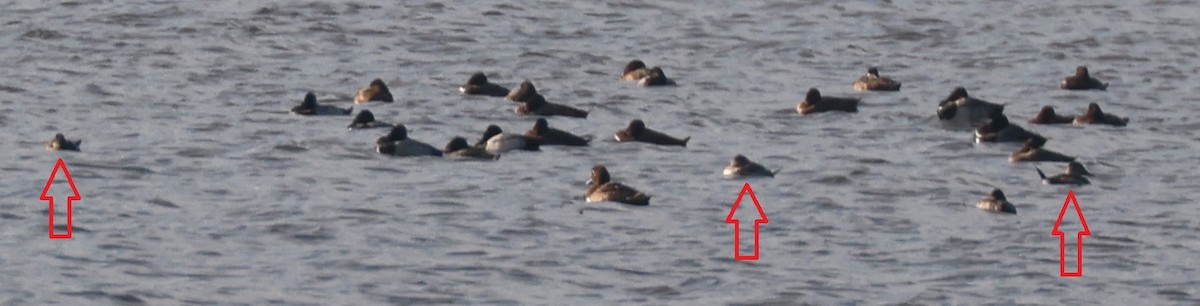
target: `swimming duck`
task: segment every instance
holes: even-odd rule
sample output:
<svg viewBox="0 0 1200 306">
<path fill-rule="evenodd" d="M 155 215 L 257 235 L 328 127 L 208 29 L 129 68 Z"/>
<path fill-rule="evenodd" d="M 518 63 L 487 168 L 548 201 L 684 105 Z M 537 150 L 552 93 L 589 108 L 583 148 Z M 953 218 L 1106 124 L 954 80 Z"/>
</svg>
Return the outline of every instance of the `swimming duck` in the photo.
<svg viewBox="0 0 1200 306">
<path fill-rule="evenodd" d="M 690 139 L 690 137 L 679 139 L 651 129 L 647 128 L 642 120 L 638 119 L 633 119 L 625 129 L 620 130 L 615 133 L 615 139 L 619 142 L 628 142 L 633 141 L 650 143 L 660 145 L 676 145 L 686 147 L 687 143 Z"/>
<path fill-rule="evenodd" d="M 80 151 L 80 147 L 82 140 L 78 140 L 72 141 L 67 140 L 63 134 L 57 133 L 52 140 L 47 143 L 45 147 L 48 150 Z"/>
<path fill-rule="evenodd" d="M 1040 137 L 1036 137 L 1026 141 L 1021 148 L 1011 154 L 1009 158 L 1009 162 L 1021 162 L 1025 161 L 1032 162 L 1041 162 L 1045 161 L 1052 162 L 1070 162 L 1075 160 L 1075 157 L 1068 156 L 1064 154 L 1042 148 L 1047 139 Z"/>
<path fill-rule="evenodd" d="M 408 138 L 406 127 L 402 124 L 396 124 L 388 134 L 377 139 L 377 152 L 382 154 L 398 156 L 442 156 L 442 152 L 436 148 L 428 144 Z"/>
<path fill-rule="evenodd" d="M 1128 123 L 1129 119 L 1128 117 L 1121 117 L 1103 112 L 1097 103 L 1090 103 L 1086 112 L 1082 115 L 1075 117 L 1073 123 L 1078 124 L 1106 124 L 1116 126 L 1124 126 Z"/>
<path fill-rule="evenodd" d="M 368 110 L 361 110 L 358 115 L 356 115 L 352 122 L 348 127 L 349 130 L 361 129 L 382 128 L 386 127 L 389 128 L 393 127 L 393 125 L 389 123 L 385 123 L 381 122 L 375 120 L 373 113 Z"/>
<path fill-rule="evenodd" d="M 939 120 L 976 127 L 984 123 L 989 118 L 996 114 L 1003 114 L 1004 105 L 998 104 L 975 98 L 969 96 L 965 88 L 961 87 L 956 87 L 948 97 L 940 102 L 937 112 Z"/>
<path fill-rule="evenodd" d="M 364 88 L 358 91 L 354 99 L 355 104 L 361 104 L 368 103 L 372 101 L 389 102 L 387 103 L 394 102 L 393 97 L 388 88 L 381 79 L 376 78 L 372 81 L 367 88 Z"/>
<path fill-rule="evenodd" d="M 538 139 L 541 145 L 555 145 L 578 146 L 588 146 L 591 137 L 581 137 L 565 131 L 549 127 L 548 122 L 545 118 L 538 118 L 533 128 L 525 132 L 526 136 Z"/>
<path fill-rule="evenodd" d="M 456 135 L 445 147 L 444 152 L 448 156 L 470 159 L 493 160 L 499 159 L 500 155 L 491 153 L 482 148 L 469 146 L 465 138 Z"/>
<path fill-rule="evenodd" d="M 635 59 L 626 64 L 622 76 L 622 80 L 627 81 L 640 81 L 648 75 L 648 71 L 647 67 L 643 61 Z"/>
<path fill-rule="evenodd" d="M 733 178 L 736 177 L 751 177 L 755 176 L 774 177 L 774 174 L 778 171 L 771 171 L 759 163 L 753 162 L 741 154 L 737 154 L 723 171 L 724 176 Z"/>
<path fill-rule="evenodd" d="M 797 111 L 802 114 L 807 114 L 832 111 L 857 112 L 858 99 L 849 98 L 827 97 L 823 97 L 816 88 L 810 88 L 807 93 L 805 98 L 797 107 Z"/>
<path fill-rule="evenodd" d="M 318 104 L 315 94 L 309 91 L 300 105 L 296 106 L 291 109 L 292 114 L 309 116 L 320 115 L 349 115 L 352 111 L 353 107 L 345 109 L 333 106 L 321 105 Z"/>
<path fill-rule="evenodd" d="M 1066 77 L 1060 84 L 1060 88 L 1070 90 L 1087 90 L 1091 89 L 1102 90 L 1106 90 L 1107 84 L 1102 82 L 1097 79 L 1090 77 L 1088 70 L 1085 66 L 1078 66 L 1073 76 Z"/>
<path fill-rule="evenodd" d="M 588 112 L 579 109 L 564 105 L 554 104 L 546 101 L 544 97 L 538 93 L 532 83 L 526 80 L 516 89 L 509 93 L 506 99 L 510 101 L 523 102 L 524 104 L 516 108 L 515 113 L 523 115 L 556 116 L 563 116 L 581 118 L 587 118 Z"/>
<path fill-rule="evenodd" d="M 481 72 L 475 72 L 466 83 L 460 86 L 460 90 L 463 94 L 470 95 L 481 95 L 497 97 L 506 97 L 510 90 L 494 83 L 490 83 L 486 76 Z"/>
<path fill-rule="evenodd" d="M 1056 114 L 1054 108 L 1050 106 L 1044 106 L 1039 112 L 1033 119 L 1029 120 L 1030 123 L 1037 124 L 1065 124 L 1072 123 L 1074 119 L 1070 116 L 1065 116 Z"/>
<path fill-rule="evenodd" d="M 977 207 L 984 210 L 994 212 L 1017 214 L 1015 207 L 1012 203 L 1008 202 L 1005 196 L 1001 190 L 997 188 L 992 191 L 990 196 L 981 200 L 981 201 L 977 203 Z"/>
<path fill-rule="evenodd" d="M 651 197 L 633 188 L 617 182 L 612 182 L 608 171 L 604 165 L 595 165 L 592 170 L 591 178 L 588 183 L 589 187 L 586 196 L 586 202 L 599 202 L 610 201 L 634 205 L 649 205 L 649 201 Z"/>
<path fill-rule="evenodd" d="M 1017 125 L 1010 123 L 1005 115 L 1001 113 L 993 113 L 990 121 L 986 124 L 976 129 L 975 134 L 977 143 L 988 142 L 1025 142 L 1032 139 L 1045 137 L 1029 131 Z"/>
<path fill-rule="evenodd" d="M 673 86 L 677 84 L 674 81 L 668 78 L 660 67 L 654 66 L 656 67 L 651 68 L 647 74 L 647 76 L 639 80 L 638 84 L 642 87 L 657 86 Z"/>
<path fill-rule="evenodd" d="M 869 67 L 868 73 L 852 83 L 853 89 L 859 91 L 900 91 L 901 83 L 890 78 L 880 76 L 876 67 Z"/>
<path fill-rule="evenodd" d="M 1047 177 L 1039 168 L 1035 168 L 1045 184 L 1055 185 L 1060 184 L 1081 185 L 1091 183 L 1084 175 L 1091 175 L 1091 173 L 1086 170 L 1081 163 L 1073 161 L 1068 164 L 1068 166 L 1064 173 L 1050 177 Z"/>
<path fill-rule="evenodd" d="M 503 133 L 502 129 L 496 125 L 489 125 L 486 129 L 480 141 L 474 145 L 478 148 L 483 148 L 487 151 L 493 154 L 498 154 L 514 150 L 538 151 L 540 143 L 538 139 L 519 134 L 509 134 Z"/>
</svg>

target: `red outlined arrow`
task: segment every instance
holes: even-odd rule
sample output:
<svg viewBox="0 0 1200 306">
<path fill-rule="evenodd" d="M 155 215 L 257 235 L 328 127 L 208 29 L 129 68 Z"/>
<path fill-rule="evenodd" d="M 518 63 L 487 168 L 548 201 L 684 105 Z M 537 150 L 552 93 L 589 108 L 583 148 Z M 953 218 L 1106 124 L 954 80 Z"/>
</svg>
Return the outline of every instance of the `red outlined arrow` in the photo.
<svg viewBox="0 0 1200 306">
<path fill-rule="evenodd" d="M 63 160 L 59 158 L 40 196 L 40 200 L 49 202 L 49 228 L 48 230 L 50 239 L 68 239 L 72 237 L 72 219 L 73 201 L 81 200 L 81 197 Z M 49 195 L 49 191 L 59 170 L 60 168 L 71 188 L 72 195 L 67 198 L 67 230 L 65 234 L 56 234 L 54 231 L 54 197 Z"/>
<path fill-rule="evenodd" d="M 1052 235 L 1060 237 L 1060 276 L 1065 277 L 1082 277 L 1082 254 L 1083 250 L 1082 243 L 1082 237 L 1091 234 L 1090 230 L 1082 212 L 1073 190 L 1069 190 L 1068 194 L 1055 224 L 1052 230 Z M 1076 272 L 1067 272 L 1065 266 L 1065 234 L 1059 229 L 1069 205 L 1073 205 L 1083 229 L 1077 233 L 1077 255 L 1077 267 Z"/>
<path fill-rule="evenodd" d="M 734 238 L 735 260 L 759 260 L 759 224 L 769 222 L 748 181 L 741 190 L 726 219 L 726 223 L 730 223 L 734 224 Z M 754 220 L 754 251 L 753 255 L 740 255 L 740 221 L 733 216 L 737 210 L 743 198 L 748 193 L 757 210 L 760 217 Z"/>
</svg>

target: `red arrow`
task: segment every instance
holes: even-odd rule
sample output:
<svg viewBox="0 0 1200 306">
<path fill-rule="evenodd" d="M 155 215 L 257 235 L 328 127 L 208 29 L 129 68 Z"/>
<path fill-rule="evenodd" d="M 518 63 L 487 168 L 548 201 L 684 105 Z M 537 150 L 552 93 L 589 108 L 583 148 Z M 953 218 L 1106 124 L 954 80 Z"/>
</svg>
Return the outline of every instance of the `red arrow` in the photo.
<svg viewBox="0 0 1200 306">
<path fill-rule="evenodd" d="M 65 164 L 61 158 L 59 158 L 40 196 L 40 200 L 49 201 L 49 237 L 53 239 L 64 239 L 71 238 L 72 234 L 72 201 L 81 200 L 81 197 Z M 67 198 L 67 232 L 64 234 L 56 234 L 54 231 L 54 197 L 48 194 L 51 186 L 59 170 L 60 168 L 65 176 L 67 181 L 71 187 L 72 195 Z"/>
<path fill-rule="evenodd" d="M 1065 277 L 1078 277 L 1082 276 L 1082 237 L 1092 234 L 1087 224 L 1073 190 L 1069 190 L 1068 194 L 1055 224 L 1052 230 L 1052 234 L 1060 238 L 1060 276 Z M 1073 205 L 1083 229 L 1077 233 L 1077 267 L 1076 272 L 1066 272 L 1065 265 L 1065 234 L 1059 228 L 1063 220 L 1063 218 L 1068 208 L 1068 205 Z"/>
<path fill-rule="evenodd" d="M 734 238 L 735 260 L 759 260 L 759 224 L 768 222 L 767 218 L 748 181 L 740 191 L 739 195 L 726 219 L 726 223 L 731 223 L 735 225 Z M 754 251 L 753 255 L 741 255 L 739 246 L 740 240 L 740 221 L 733 216 L 737 210 L 745 194 L 749 194 L 757 210 L 759 217 L 754 222 Z"/>
</svg>

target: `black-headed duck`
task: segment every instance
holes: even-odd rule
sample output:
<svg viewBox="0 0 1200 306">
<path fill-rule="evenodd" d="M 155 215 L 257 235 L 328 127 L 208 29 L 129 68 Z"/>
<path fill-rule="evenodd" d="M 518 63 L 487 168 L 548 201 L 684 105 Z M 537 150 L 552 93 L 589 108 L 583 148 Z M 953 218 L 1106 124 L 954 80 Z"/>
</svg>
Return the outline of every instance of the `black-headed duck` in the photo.
<svg viewBox="0 0 1200 306">
<path fill-rule="evenodd" d="M 656 86 L 673 86 L 677 84 L 665 75 L 664 71 L 659 67 L 655 66 L 649 70 L 647 76 L 638 81 L 639 86 L 643 87 Z"/>
<path fill-rule="evenodd" d="M 73 141 L 67 140 L 63 134 L 57 133 L 52 140 L 50 140 L 44 147 L 48 150 L 78 151 L 80 151 L 81 140 L 77 140 Z"/>
<path fill-rule="evenodd" d="M 388 88 L 381 79 L 376 78 L 369 85 L 369 86 L 358 91 L 354 99 L 355 104 L 362 104 L 374 101 L 385 102 L 394 102 L 393 97 Z"/>
<path fill-rule="evenodd" d="M 948 97 L 940 102 L 937 112 L 939 120 L 948 122 L 976 127 L 984 123 L 992 116 L 1003 113 L 1004 105 L 994 103 L 971 97 L 965 88 L 961 87 L 956 87 Z"/>
<path fill-rule="evenodd" d="M 347 115 L 351 114 L 353 107 L 343 109 L 338 107 L 318 104 L 317 99 L 314 93 L 308 92 L 300 105 L 296 106 L 291 109 L 292 114 L 308 116 L 325 115 Z"/>
<path fill-rule="evenodd" d="M 357 114 L 348 127 L 349 130 L 381 128 L 392 128 L 393 124 L 377 121 L 373 115 L 373 113 L 368 110 L 361 110 L 358 115 Z"/>
<path fill-rule="evenodd" d="M 540 143 L 538 139 L 520 134 L 503 133 L 502 129 L 498 126 L 493 124 L 488 126 L 479 142 L 475 143 L 475 147 L 482 148 L 491 153 L 498 154 L 514 150 L 537 151 L 539 150 Z"/>
<path fill-rule="evenodd" d="M 1001 113 L 993 113 L 990 121 L 986 124 L 976 129 L 975 134 L 976 142 L 980 143 L 985 142 L 1025 142 L 1031 139 L 1044 138 L 1043 136 L 1029 131 L 1017 125 L 1009 123 L 1008 117 Z"/>
<path fill-rule="evenodd" d="M 890 78 L 880 76 L 876 67 L 870 67 L 867 74 L 861 77 L 852 83 L 853 89 L 859 91 L 899 91 L 901 87 L 901 83 Z"/>
<path fill-rule="evenodd" d="M 406 127 L 402 124 L 396 124 L 388 134 L 377 139 L 377 152 L 382 154 L 398 156 L 442 156 L 442 152 L 436 148 L 423 142 L 408 138 Z"/>
<path fill-rule="evenodd" d="M 1075 160 L 1076 158 L 1057 152 L 1042 148 L 1046 141 L 1045 137 L 1036 137 L 1026 141 L 1021 148 L 1011 154 L 1009 158 L 1009 162 L 1070 162 Z"/>
<path fill-rule="evenodd" d="M 461 92 L 466 95 L 480 95 L 498 97 L 504 97 L 508 95 L 509 89 L 499 85 L 490 82 L 483 72 L 476 72 L 471 76 L 467 82 L 460 87 Z"/>
<path fill-rule="evenodd" d="M 602 202 L 609 201 L 623 203 L 633 205 L 648 205 L 651 197 L 633 188 L 617 182 L 613 182 L 605 166 L 601 165 L 597 165 L 593 167 L 586 197 L 586 202 Z"/>
<path fill-rule="evenodd" d="M 1092 89 L 1099 90 L 1106 90 L 1108 84 L 1102 82 L 1097 79 L 1091 77 L 1086 66 L 1078 66 L 1074 75 L 1065 78 L 1060 84 L 1060 88 L 1070 90 L 1088 90 Z"/>
<path fill-rule="evenodd" d="M 516 108 L 515 113 L 523 115 L 556 116 L 563 116 L 581 118 L 587 118 L 588 112 L 573 107 L 547 102 L 543 96 L 539 94 L 530 81 L 526 80 L 516 89 L 509 93 L 506 99 L 510 101 L 525 103 Z"/>
<path fill-rule="evenodd" d="M 690 137 L 679 139 L 651 129 L 647 128 L 642 120 L 635 119 L 630 122 L 626 128 L 616 132 L 614 136 L 617 142 L 629 142 L 633 141 L 650 143 L 660 145 L 674 145 L 686 147 L 687 143 L 690 139 Z"/>
<path fill-rule="evenodd" d="M 1074 118 L 1070 116 L 1058 115 L 1055 111 L 1053 107 L 1049 106 L 1044 106 L 1034 118 L 1029 120 L 1030 123 L 1037 124 L 1068 124 L 1073 122 Z"/>
<path fill-rule="evenodd" d="M 493 160 L 499 159 L 500 155 L 491 153 L 482 148 L 469 146 L 465 138 L 456 135 L 444 148 L 444 155 L 468 159 Z"/>
<path fill-rule="evenodd" d="M 1014 205 L 1008 201 L 1002 191 L 997 188 L 992 191 L 989 197 L 983 199 L 977 203 L 977 207 L 984 210 L 994 212 L 1016 214 L 1016 210 Z"/>
<path fill-rule="evenodd" d="M 858 99 L 833 97 L 823 97 L 816 88 L 810 88 L 807 93 L 804 100 L 797 106 L 797 111 L 801 114 L 808 114 L 831 111 L 857 112 Z"/>
<path fill-rule="evenodd" d="M 751 177 L 759 176 L 766 177 L 773 177 L 777 171 L 772 171 L 760 164 L 749 160 L 748 158 L 738 153 L 732 160 L 728 166 L 724 168 L 723 175 L 730 178 Z"/>
<path fill-rule="evenodd" d="M 635 59 L 626 64 L 622 76 L 622 80 L 627 81 L 639 81 L 647 76 L 649 71 L 648 71 L 647 67 L 643 61 Z"/>
<path fill-rule="evenodd" d="M 1124 126 L 1128 123 L 1129 119 L 1128 117 L 1121 117 L 1103 112 L 1097 103 L 1090 103 L 1087 110 L 1084 114 L 1075 117 L 1072 123 L 1079 124 L 1104 124 L 1116 126 Z"/>
<path fill-rule="evenodd" d="M 1086 170 L 1081 163 L 1073 161 L 1067 165 L 1067 169 L 1062 173 L 1054 176 L 1048 177 L 1038 168 L 1035 168 L 1045 184 L 1055 185 L 1060 184 L 1079 185 L 1088 184 L 1091 182 L 1084 176 L 1092 174 Z"/>
<path fill-rule="evenodd" d="M 549 127 L 547 119 L 543 118 L 538 118 L 532 129 L 525 132 L 525 136 L 536 138 L 540 141 L 541 145 L 555 145 L 578 146 L 588 146 L 592 137 L 581 137 L 565 131 Z"/>
</svg>

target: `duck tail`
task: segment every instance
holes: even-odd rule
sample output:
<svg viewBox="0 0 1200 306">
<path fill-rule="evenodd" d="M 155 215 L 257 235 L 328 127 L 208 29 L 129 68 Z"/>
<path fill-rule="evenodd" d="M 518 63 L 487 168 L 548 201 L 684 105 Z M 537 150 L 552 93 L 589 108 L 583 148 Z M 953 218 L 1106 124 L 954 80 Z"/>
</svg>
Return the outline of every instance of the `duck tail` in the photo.
<svg viewBox="0 0 1200 306">
<path fill-rule="evenodd" d="M 1041 168 L 1035 167 L 1036 170 L 1039 175 L 1043 180 L 1047 179 L 1047 177 L 1044 173 L 1044 172 L 1039 169 Z"/>
<path fill-rule="evenodd" d="M 686 147 L 688 142 L 690 141 L 691 137 L 689 136 L 682 140 L 682 146 Z"/>
<path fill-rule="evenodd" d="M 649 205 L 649 203 L 651 196 L 647 195 L 643 193 L 639 193 L 628 199 L 630 200 L 630 204 L 639 205 Z"/>
</svg>

